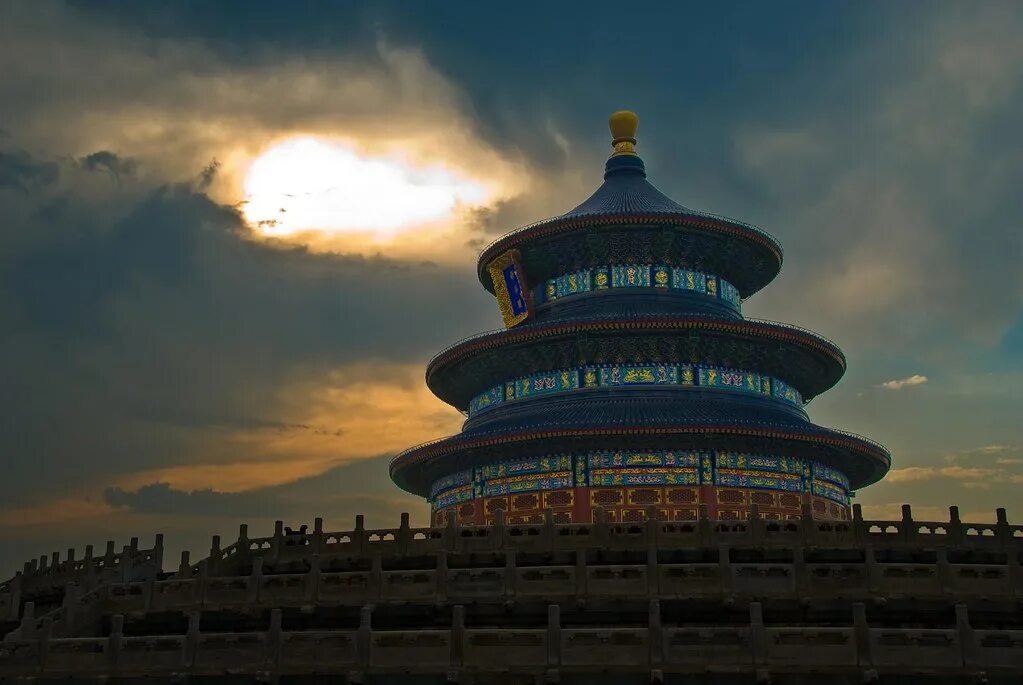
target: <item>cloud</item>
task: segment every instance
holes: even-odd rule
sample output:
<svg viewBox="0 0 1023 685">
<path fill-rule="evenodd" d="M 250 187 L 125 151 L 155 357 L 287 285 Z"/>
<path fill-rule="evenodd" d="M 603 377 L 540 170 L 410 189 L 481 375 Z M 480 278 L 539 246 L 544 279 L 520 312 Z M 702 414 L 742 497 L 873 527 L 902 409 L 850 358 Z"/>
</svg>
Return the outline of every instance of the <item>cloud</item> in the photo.
<svg viewBox="0 0 1023 685">
<path fill-rule="evenodd" d="M 904 387 L 920 385 L 928 382 L 928 379 L 925 375 L 915 374 L 908 377 L 900 379 L 895 379 L 883 382 L 878 386 L 890 390 L 898 390 Z"/>
<path fill-rule="evenodd" d="M 939 478 L 951 478 L 966 482 L 990 478 L 1000 472 L 997 468 L 966 467 L 951 465 L 953 466 L 917 466 L 892 469 L 886 477 L 887 481 L 894 483 L 910 481 L 927 481 Z"/>
<path fill-rule="evenodd" d="M 35 188 L 50 186 L 57 181 L 59 174 L 59 169 L 56 163 L 52 162 L 34 160 L 30 154 L 23 150 L 15 149 L 0 150 L 0 191 L 11 189 L 26 193 Z"/>
<path fill-rule="evenodd" d="M 163 181 L 185 179 L 214 157 L 220 163 L 215 175 L 205 170 L 199 188 L 220 203 L 235 205 L 246 200 L 245 177 L 255 160 L 269 149 L 296 137 L 319 138 L 347 145 L 366 158 L 399 157 L 411 168 L 427 174 L 441 167 L 488 188 L 492 203 L 523 193 L 530 181 L 524 156 L 481 139 L 463 92 L 430 63 L 417 47 L 394 45 L 378 34 L 365 51 L 301 54 L 262 50 L 242 62 L 227 60 L 202 41 L 181 37 L 157 37 L 115 21 L 101 21 L 86 9 L 46 1 L 7 13 L 0 25 L 0 61 L 9 66 L 0 82 L 0 120 L 30 149 L 77 157 L 82 169 L 106 172 L 117 181 L 140 172 Z M 458 213 L 442 222 L 424 223 L 417 232 L 394 240 L 367 243 L 347 234 L 302 233 L 287 240 L 316 249 L 372 255 L 385 251 L 391 256 L 463 263 L 474 256 L 465 246 L 475 226 Z M 0 161 L 0 184 L 5 180 Z"/>
<path fill-rule="evenodd" d="M 106 171 L 119 185 L 123 177 L 134 176 L 137 166 L 134 160 L 121 158 L 116 154 L 107 150 L 102 150 L 87 155 L 78 159 L 78 164 L 87 171 Z"/>
</svg>

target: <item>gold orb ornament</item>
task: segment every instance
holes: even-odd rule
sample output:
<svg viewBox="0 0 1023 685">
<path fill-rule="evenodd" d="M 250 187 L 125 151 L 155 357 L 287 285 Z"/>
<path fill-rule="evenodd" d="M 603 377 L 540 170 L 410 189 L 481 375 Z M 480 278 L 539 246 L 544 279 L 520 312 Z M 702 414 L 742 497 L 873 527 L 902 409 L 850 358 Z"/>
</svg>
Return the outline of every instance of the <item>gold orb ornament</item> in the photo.
<svg viewBox="0 0 1023 685">
<path fill-rule="evenodd" d="M 613 156 L 622 155 L 635 155 L 636 135 L 638 124 L 638 116 L 632 111 L 623 110 L 616 112 L 609 117 L 609 128 L 613 138 L 612 143 L 614 150 Z"/>
</svg>

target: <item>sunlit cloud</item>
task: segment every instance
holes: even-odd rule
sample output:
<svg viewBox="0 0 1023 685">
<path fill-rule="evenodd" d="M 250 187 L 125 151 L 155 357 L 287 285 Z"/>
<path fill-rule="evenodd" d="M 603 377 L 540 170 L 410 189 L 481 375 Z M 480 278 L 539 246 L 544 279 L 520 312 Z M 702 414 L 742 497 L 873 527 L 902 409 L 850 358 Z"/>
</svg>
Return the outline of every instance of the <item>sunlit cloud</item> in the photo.
<svg viewBox="0 0 1023 685">
<path fill-rule="evenodd" d="M 928 382 L 928 379 L 925 375 L 915 374 L 902 379 L 897 379 L 886 381 L 880 384 L 880 387 L 891 390 L 898 390 L 904 387 L 911 386 L 921 385 Z"/>
<path fill-rule="evenodd" d="M 321 137 L 303 136 L 276 143 L 254 161 L 246 173 L 244 182 L 245 202 L 243 213 L 262 233 L 271 236 L 287 236 L 306 231 L 328 233 L 364 233 L 383 239 L 391 239 L 397 234 L 437 220 L 451 219 L 460 207 L 477 207 L 486 203 L 492 194 L 483 183 L 460 176 L 439 164 L 423 167 L 399 156 L 373 157 L 361 155 L 352 145 Z"/>
</svg>

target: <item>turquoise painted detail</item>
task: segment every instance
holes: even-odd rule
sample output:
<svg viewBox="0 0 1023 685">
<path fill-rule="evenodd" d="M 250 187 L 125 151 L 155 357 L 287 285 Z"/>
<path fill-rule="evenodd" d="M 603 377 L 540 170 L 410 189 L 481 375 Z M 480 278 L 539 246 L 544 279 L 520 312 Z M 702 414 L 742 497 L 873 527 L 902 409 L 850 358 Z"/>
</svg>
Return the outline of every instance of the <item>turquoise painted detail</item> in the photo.
<svg viewBox="0 0 1023 685">
<path fill-rule="evenodd" d="M 551 393 L 601 387 L 644 385 L 669 385 L 713 388 L 767 395 L 801 406 L 802 398 L 797 390 L 779 379 L 753 371 L 692 364 L 641 364 L 590 365 L 576 368 L 550 371 L 519 378 L 488 389 L 470 400 L 468 409 L 470 417 L 503 403 Z"/>
<path fill-rule="evenodd" d="M 534 299 L 537 303 L 550 302 L 576 294 L 610 288 L 648 287 L 695 292 L 727 301 L 738 310 L 742 307 L 738 288 L 716 275 L 678 267 L 670 267 L 666 265 L 627 264 L 610 266 L 598 266 L 557 276 L 546 281 L 535 289 Z"/>
<path fill-rule="evenodd" d="M 484 497 L 575 487 L 660 486 L 713 484 L 717 486 L 760 489 L 813 494 L 849 506 L 849 481 L 843 473 L 818 462 L 779 455 L 761 455 L 730 451 L 692 450 L 595 450 L 583 453 L 550 455 L 498 462 L 451 474 L 435 482 L 431 490 L 430 501 L 434 510 Z"/>
</svg>

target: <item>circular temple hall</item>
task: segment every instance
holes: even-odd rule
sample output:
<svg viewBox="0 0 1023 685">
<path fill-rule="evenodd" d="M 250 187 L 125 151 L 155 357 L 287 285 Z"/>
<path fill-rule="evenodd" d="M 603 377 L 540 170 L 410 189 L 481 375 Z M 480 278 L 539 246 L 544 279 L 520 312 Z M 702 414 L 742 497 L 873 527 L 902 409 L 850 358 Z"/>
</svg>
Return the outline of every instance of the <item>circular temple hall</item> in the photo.
<svg viewBox="0 0 1023 685">
<path fill-rule="evenodd" d="M 514 230 L 484 249 L 476 266 L 481 284 L 496 298 L 506 329 L 471 337 L 443 351 L 428 364 L 426 379 L 431 392 L 467 416 L 461 433 L 406 450 L 391 462 L 391 477 L 398 486 L 431 502 L 433 523 L 492 524 L 499 508 L 509 523 L 541 523 L 548 508 L 559 523 L 590 523 L 599 507 L 609 521 L 697 520 L 702 507 L 713 520 L 748 519 L 752 507 L 765 519 L 798 519 L 806 509 L 819 519 L 848 520 L 853 492 L 882 478 L 891 464 L 887 450 L 872 440 L 811 423 L 804 405 L 839 382 L 847 366 L 844 354 L 833 342 L 796 326 L 744 318 L 741 305 L 779 274 L 783 250 L 774 238 L 751 224 L 690 209 L 668 198 L 651 184 L 636 149 L 637 116 L 621 111 L 610 117 L 613 153 L 605 165 L 604 182 L 589 198 L 567 213 Z"/>
</svg>

